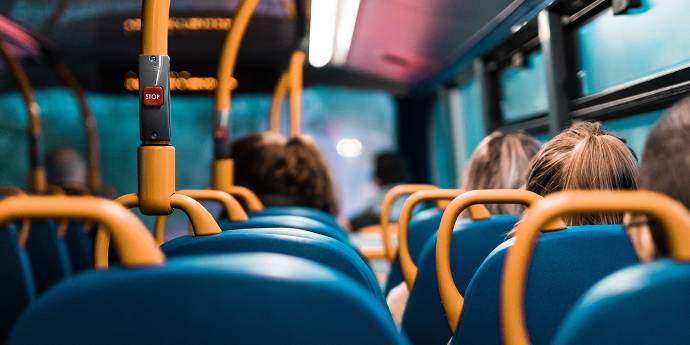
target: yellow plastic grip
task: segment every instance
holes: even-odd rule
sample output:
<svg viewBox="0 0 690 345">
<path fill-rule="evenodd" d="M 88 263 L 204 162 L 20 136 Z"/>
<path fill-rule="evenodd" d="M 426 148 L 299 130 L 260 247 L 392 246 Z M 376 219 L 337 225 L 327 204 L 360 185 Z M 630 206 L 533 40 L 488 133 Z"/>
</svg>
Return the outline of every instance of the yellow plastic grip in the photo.
<svg viewBox="0 0 690 345">
<path fill-rule="evenodd" d="M 282 73 L 275 87 L 272 97 L 269 113 L 269 131 L 278 132 L 280 131 L 281 116 L 281 112 L 283 101 L 289 87 L 289 76 L 287 71 Z"/>
<path fill-rule="evenodd" d="M 429 184 L 405 184 L 403 185 L 398 185 L 390 189 L 386 194 L 383 199 L 380 217 L 380 223 L 384 246 L 385 257 L 391 262 L 394 260 L 395 253 L 395 249 L 392 242 L 389 226 L 389 219 L 392 206 L 397 199 L 405 195 L 411 194 L 418 191 L 433 189 L 438 189 L 437 187 Z"/>
<path fill-rule="evenodd" d="M 160 265 L 164 263 L 165 259 L 164 255 L 156 245 L 153 238 L 146 228 L 136 216 L 117 203 L 102 198 L 83 196 L 16 196 L 0 201 L 0 224 L 16 219 L 35 218 L 48 218 L 83 219 L 100 223 L 108 234 L 112 236 L 117 245 L 118 254 L 122 265 L 132 267 L 141 266 Z"/>
<path fill-rule="evenodd" d="M 303 67 L 305 60 L 305 54 L 301 51 L 295 51 L 291 57 L 289 67 L 289 79 L 290 101 L 290 137 L 295 137 L 301 135 L 301 122 L 302 100 L 303 76 Z"/>
<path fill-rule="evenodd" d="M 439 227 L 436 246 L 436 258 L 438 287 L 441 300 L 450 329 L 454 333 L 461 315 L 464 299 L 454 282 L 451 270 L 450 255 L 451 243 L 454 225 L 461 212 L 469 206 L 477 204 L 503 204 L 507 203 L 514 204 L 521 204 L 529 206 L 540 200 L 541 196 L 525 190 L 507 189 L 495 189 L 493 190 L 478 190 L 468 191 L 453 199 L 444 212 Z M 544 230 L 557 230 L 566 228 L 562 220 L 555 218 Z"/>
<path fill-rule="evenodd" d="M 451 200 L 464 192 L 462 189 L 436 189 L 432 190 L 424 190 L 413 193 L 404 203 L 400 214 L 398 235 L 399 247 L 399 257 L 404 280 L 410 291 L 414 284 L 417 273 L 417 267 L 412 258 L 409 251 L 408 238 L 409 225 L 414 207 L 421 202 L 432 200 Z M 491 213 L 482 205 L 471 205 L 469 208 L 471 218 L 475 220 L 489 218 Z"/>
<path fill-rule="evenodd" d="M 169 16 L 170 0 L 143 0 L 142 15 L 141 41 L 142 47 L 142 54 L 151 55 L 167 55 L 168 51 L 168 28 Z"/>
<path fill-rule="evenodd" d="M 197 201 L 215 201 L 221 203 L 230 220 L 235 221 L 244 221 L 248 219 L 247 214 L 237 200 L 226 192 L 215 190 L 179 190 L 175 194 L 185 195 Z M 162 244 L 164 241 L 166 216 L 157 216 L 154 234 L 157 244 Z"/>
<path fill-rule="evenodd" d="M 226 110 L 230 108 L 232 81 L 240 44 L 252 15 L 257 5 L 259 0 L 242 0 L 239 4 L 233 17 L 231 25 L 226 36 L 223 46 L 217 73 L 218 83 L 215 93 L 215 110 L 220 111 Z"/>
<path fill-rule="evenodd" d="M 669 241 L 671 256 L 675 260 L 690 261 L 690 214 L 682 204 L 664 195 L 648 191 L 568 191 L 551 194 L 531 207 L 517 227 L 514 244 L 507 254 L 501 281 L 501 321 L 503 342 L 509 345 L 530 344 L 524 316 L 524 293 L 528 266 L 540 228 L 557 217 L 569 214 L 599 212 L 632 212 L 650 215 L 662 223 Z"/>
<path fill-rule="evenodd" d="M 138 175 L 139 181 L 138 202 L 138 206 L 143 214 L 150 215 L 167 215 L 172 213 L 171 201 L 170 197 L 175 191 L 175 148 L 172 146 L 151 146 L 147 145 L 138 147 Z"/>
<path fill-rule="evenodd" d="M 194 232 L 196 236 L 217 234 L 221 233 L 221 230 L 211 214 L 199 203 L 190 197 L 180 194 L 173 194 L 169 200 L 172 207 L 181 210 L 186 213 L 192 225 Z M 96 238 L 94 251 L 96 268 L 104 268 L 108 267 L 109 235 L 99 229 Z M 114 201 L 128 208 L 133 208 L 139 206 L 140 200 L 137 194 L 131 193 L 118 198 Z"/>
<path fill-rule="evenodd" d="M 235 197 L 241 198 L 246 203 L 248 211 L 257 212 L 263 210 L 264 206 L 260 199 L 252 191 L 247 188 L 233 185 L 234 160 L 230 159 L 220 159 L 214 161 L 212 165 L 212 189 L 213 189 L 225 192 Z"/>
</svg>

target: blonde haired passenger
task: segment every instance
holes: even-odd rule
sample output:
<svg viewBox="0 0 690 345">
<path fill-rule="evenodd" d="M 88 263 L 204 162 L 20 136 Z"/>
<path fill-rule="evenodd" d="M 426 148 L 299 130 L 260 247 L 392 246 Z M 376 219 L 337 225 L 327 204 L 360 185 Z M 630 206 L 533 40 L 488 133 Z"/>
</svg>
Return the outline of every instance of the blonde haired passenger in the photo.
<svg viewBox="0 0 690 345">
<path fill-rule="evenodd" d="M 524 133 L 504 133 L 500 131 L 494 131 L 482 140 L 473 153 L 465 170 L 462 185 L 463 190 L 490 189 L 516 189 L 524 187 L 527 175 L 527 168 L 531 159 L 539 150 L 539 142 Z M 409 292 L 404 282 L 391 290 L 387 298 L 387 302 L 396 324 L 400 326 L 407 301 L 409 297 Z M 522 210 L 522 206 L 508 205 L 486 205 L 492 214 L 519 214 Z"/>
</svg>

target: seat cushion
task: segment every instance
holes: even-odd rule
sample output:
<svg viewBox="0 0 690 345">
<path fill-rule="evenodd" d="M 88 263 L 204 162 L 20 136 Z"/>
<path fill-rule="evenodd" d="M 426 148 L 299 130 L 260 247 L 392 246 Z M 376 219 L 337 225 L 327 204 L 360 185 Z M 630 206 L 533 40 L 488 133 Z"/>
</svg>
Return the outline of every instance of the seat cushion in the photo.
<svg viewBox="0 0 690 345">
<path fill-rule="evenodd" d="M 621 225 L 593 225 L 572 227 L 561 231 L 542 233 L 537 241 L 528 274 L 524 305 L 528 330 L 533 344 L 550 344 L 557 329 L 567 312 L 586 290 L 603 277 L 623 267 L 636 263 L 637 258 Z M 497 247 L 484 261 L 475 274 L 466 290 L 464 307 L 456 334 L 453 339 L 453 344 L 500 344 L 499 311 L 499 288 L 505 254 L 513 244 L 514 240 L 509 240 Z"/>
<path fill-rule="evenodd" d="M 67 277 L 71 274 L 71 267 L 68 250 L 64 240 L 58 236 L 56 223 L 52 221 L 46 221 L 36 220 L 31 222 L 31 228 L 25 248 L 29 258 L 33 272 L 34 280 L 37 294 L 40 294 L 53 285 Z"/>
<path fill-rule="evenodd" d="M 2 282 L 0 285 L 0 306 L 0 343 L 2 343 L 7 336 L 14 322 L 29 304 L 34 300 L 35 294 L 35 290 L 29 262 L 25 252 L 19 247 L 16 228 L 13 226 L 2 226 L 0 229 L 0 277 L 2 277 Z"/>
<path fill-rule="evenodd" d="M 94 267 L 94 252 L 93 250 L 94 240 L 91 232 L 86 231 L 82 222 L 76 222 L 72 221 L 69 224 L 65 238 L 65 242 L 68 250 L 72 273 L 83 271 Z"/>
<path fill-rule="evenodd" d="M 255 253 L 188 257 L 171 259 L 163 266 L 133 269 L 112 268 L 106 271 L 90 271 L 68 280 L 46 293 L 19 320 L 9 339 L 9 345 L 47 344 L 64 345 L 99 344 L 169 344 L 297 344 L 398 344 L 405 343 L 382 306 L 357 284 L 339 272 L 306 260 L 284 255 Z"/>
<path fill-rule="evenodd" d="M 216 235 L 200 236 L 185 236 L 179 237 L 163 244 L 161 248 L 167 256 L 174 257 L 213 253 L 217 254 L 251 252 L 267 252 L 291 255 L 311 260 L 340 271 L 355 281 L 359 283 L 381 302 L 385 303 L 382 293 L 372 272 L 352 248 L 341 242 L 332 238 L 302 230 L 286 228 L 258 228 L 228 231 Z"/>
<path fill-rule="evenodd" d="M 438 289 L 436 269 L 436 248 L 437 234 L 433 234 L 426 243 L 420 256 L 416 281 L 408 300 L 401 326 L 414 344 L 447 344 L 452 335 L 446 320 Z M 485 258 L 491 253 L 494 248 L 503 242 L 507 234 L 513 227 L 517 220 L 516 216 L 506 215 L 497 215 L 488 219 L 458 223 L 454 230 L 451 245 L 451 267 L 454 281 L 463 295 L 472 277 Z"/>
<path fill-rule="evenodd" d="M 268 228 L 283 227 L 300 229 L 331 237 L 346 243 L 350 243 L 347 234 L 340 228 L 336 228 L 323 222 L 302 216 L 286 215 L 263 215 L 261 216 L 255 216 L 245 221 L 240 221 L 232 222 L 228 220 L 223 220 L 218 223 L 222 230 L 228 230 L 254 228 Z"/>
<path fill-rule="evenodd" d="M 690 341 L 690 294 L 690 263 L 667 260 L 661 260 L 648 264 L 638 265 L 623 269 L 605 278 L 590 289 L 575 305 L 562 324 L 554 340 L 555 344 L 681 344 Z"/>
</svg>

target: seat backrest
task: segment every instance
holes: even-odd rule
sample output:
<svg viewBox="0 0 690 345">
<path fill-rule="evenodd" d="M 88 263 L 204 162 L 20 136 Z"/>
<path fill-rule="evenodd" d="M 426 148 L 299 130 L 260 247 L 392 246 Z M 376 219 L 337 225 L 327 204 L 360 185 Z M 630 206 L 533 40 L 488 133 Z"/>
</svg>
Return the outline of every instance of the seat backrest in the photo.
<svg viewBox="0 0 690 345">
<path fill-rule="evenodd" d="M 591 286 L 603 277 L 623 267 L 637 262 L 637 258 L 621 225 L 591 225 L 571 227 L 565 230 L 542 233 L 537 240 L 527 279 L 525 302 L 526 319 L 528 330 L 534 344 L 550 344 L 557 329 L 567 312 L 581 295 Z M 466 290 L 462 315 L 455 335 L 452 344 L 478 343 L 487 344 L 500 344 L 499 311 L 499 290 L 505 255 L 515 241 L 509 240 L 497 247 L 484 261 L 475 274 Z"/>
<path fill-rule="evenodd" d="M 24 310 L 35 298 L 35 290 L 29 261 L 24 250 L 19 246 L 16 228 L 11 225 L 0 227 L 0 277 L 2 277 L 2 284 L 0 284 L 0 298 L 2 299 L 0 311 L 0 344 L 4 341 L 15 321 Z"/>
<path fill-rule="evenodd" d="M 89 232 L 86 231 L 84 223 L 80 222 L 70 221 L 65 238 L 65 242 L 68 250 L 71 267 L 71 271 L 74 273 L 90 269 L 94 267 L 94 252 L 93 248 L 94 244 L 94 237 L 95 229 Z"/>
<path fill-rule="evenodd" d="M 311 260 L 342 272 L 371 292 L 381 303 L 386 303 L 373 273 L 367 265 L 351 247 L 339 241 L 329 237 L 302 230 L 287 228 L 258 228 L 256 229 L 242 229 L 224 232 L 218 235 L 198 236 L 182 236 L 165 243 L 161 247 L 166 256 L 174 257 L 203 254 L 217 254 L 251 252 L 267 252 L 291 255 Z"/>
<path fill-rule="evenodd" d="M 69 253 L 64 239 L 59 237 L 56 223 L 52 221 L 38 220 L 33 220 L 31 224 L 30 232 L 25 246 L 31 265 L 37 294 L 40 294 L 53 285 L 71 275 L 71 265 L 69 259 Z"/>
<path fill-rule="evenodd" d="M 436 233 L 426 241 L 418 262 L 418 269 L 414 287 L 410 293 L 402 323 L 402 328 L 414 344 L 446 344 L 452 335 L 445 317 L 439 294 L 436 270 Z M 517 220 L 516 216 L 506 215 L 498 215 L 485 219 L 458 223 L 454 229 L 451 245 L 451 267 L 454 280 L 461 293 L 465 293 L 466 288 L 475 272 L 483 261 L 495 247 L 502 243 Z"/>
<path fill-rule="evenodd" d="M 270 206 L 258 212 L 253 212 L 249 214 L 250 218 L 256 216 L 281 215 L 289 215 L 300 216 L 310 218 L 321 222 L 331 226 L 336 229 L 340 229 L 344 234 L 345 231 L 335 218 L 329 214 L 320 210 L 307 207 L 297 206 Z"/>
<path fill-rule="evenodd" d="M 385 309 L 357 284 L 341 273 L 310 261 L 290 256 L 263 253 L 187 257 L 172 259 L 162 266 L 87 272 L 66 281 L 44 295 L 19 320 L 9 339 L 8 345 L 41 344 L 132 344 L 254 344 L 258 343 L 305 344 L 406 344 Z"/>
<path fill-rule="evenodd" d="M 663 259 L 649 264 L 639 265 L 623 269 L 606 277 L 591 288 L 576 304 L 562 323 L 554 339 L 554 344 L 681 344 L 690 342 L 690 300 L 688 293 L 690 289 L 690 263 L 673 261 L 669 259 Z"/>
<path fill-rule="evenodd" d="M 300 229 L 331 237 L 349 244 L 349 239 L 346 233 L 340 228 L 335 228 L 330 225 L 314 219 L 302 216 L 286 215 L 271 215 L 261 216 L 257 215 L 245 221 L 240 221 L 234 222 L 227 220 L 220 221 L 219 224 L 222 230 L 229 230 L 253 228 L 262 228 L 287 227 Z"/>
<path fill-rule="evenodd" d="M 443 209 L 437 208 L 430 208 L 432 209 L 423 210 L 412 216 L 408 229 L 408 243 L 410 254 L 414 261 L 418 263 L 418 259 L 426 242 L 431 236 L 437 232 L 440 221 L 443 214 Z M 403 280 L 400 263 L 400 259 L 397 252 L 391 265 L 391 269 L 387 279 L 384 291 L 387 296 L 391 289 L 400 284 Z"/>
</svg>

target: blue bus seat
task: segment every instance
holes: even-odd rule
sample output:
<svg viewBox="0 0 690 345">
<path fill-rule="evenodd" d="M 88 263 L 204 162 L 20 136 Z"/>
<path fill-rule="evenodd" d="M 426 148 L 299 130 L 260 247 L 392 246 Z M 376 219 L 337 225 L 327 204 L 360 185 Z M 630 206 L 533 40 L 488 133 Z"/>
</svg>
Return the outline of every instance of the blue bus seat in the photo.
<svg viewBox="0 0 690 345">
<path fill-rule="evenodd" d="M 452 335 L 445 317 L 438 289 L 436 269 L 436 234 L 427 240 L 418 263 L 417 277 L 407 303 L 402 323 L 402 328 L 414 344 L 447 344 Z M 483 261 L 493 250 L 505 240 L 506 236 L 516 223 L 518 217 L 510 215 L 497 215 L 487 219 L 462 222 L 456 225 L 451 242 L 451 266 L 454 281 L 463 296 L 472 277 Z"/>
<path fill-rule="evenodd" d="M 438 227 L 443 213 L 443 209 L 437 208 L 431 208 L 419 212 L 413 215 L 409 223 L 408 236 L 408 243 L 410 254 L 414 261 L 417 262 L 423 247 L 429 238 L 438 231 Z M 389 293 L 391 289 L 402 283 L 403 279 L 398 253 L 397 252 L 392 263 L 390 272 L 387 278 L 384 290 L 385 296 Z"/>
<path fill-rule="evenodd" d="M 528 331 L 534 344 L 550 344 L 558 327 L 568 311 L 585 291 L 603 277 L 623 267 L 636 263 L 637 258 L 621 225 L 589 225 L 587 226 L 574 226 L 564 230 L 542 233 L 537 240 L 528 273 L 525 300 L 525 312 Z M 513 244 L 514 240 L 508 240 L 495 249 L 483 262 L 467 287 L 462 314 L 452 344 L 501 344 L 501 333 L 499 323 L 499 290 L 505 254 Z"/>
<path fill-rule="evenodd" d="M 234 222 L 227 220 L 222 220 L 218 223 L 222 230 L 229 230 L 253 228 L 281 227 L 285 227 L 301 229 L 334 238 L 343 242 L 349 243 L 349 239 L 347 235 L 341 228 L 337 228 L 317 220 L 303 216 L 287 215 L 265 215 L 260 216 L 255 216 L 245 221 L 240 221 Z"/>
<path fill-rule="evenodd" d="M 217 235 L 199 236 L 183 236 L 164 243 L 161 247 L 166 256 L 173 257 L 213 253 L 217 254 L 251 252 L 269 252 L 296 256 L 314 261 L 342 272 L 371 292 L 381 303 L 385 304 L 385 300 L 374 275 L 368 266 L 350 246 L 332 238 L 302 230 L 287 228 L 257 228 L 255 229 L 242 229 L 227 231 Z"/>
<path fill-rule="evenodd" d="M 24 250 L 19 246 L 16 227 L 12 225 L 9 225 L 0 227 L 0 277 L 2 277 L 2 284 L 0 284 L 0 294 L 2 298 L 0 305 L 0 343 L 4 342 L 11 329 L 12 325 L 19 316 L 35 298 L 35 290 L 29 260 Z"/>
<path fill-rule="evenodd" d="M 250 218 L 257 216 L 284 215 L 289 215 L 300 216 L 316 220 L 340 230 L 344 233 L 346 232 L 333 216 L 323 211 L 307 207 L 299 206 L 270 206 L 272 207 L 267 207 L 261 211 L 249 213 Z"/>
<path fill-rule="evenodd" d="M 86 272 L 65 281 L 46 293 L 21 317 L 9 338 L 8 345 L 51 344 L 57 345 L 126 344 L 134 345 L 153 344 L 181 345 L 240 344 L 406 344 L 384 308 L 357 284 L 341 273 L 310 261 L 285 255 L 260 253 L 196 256 L 170 259 L 162 267 L 120 268 Z"/>
<path fill-rule="evenodd" d="M 93 232 L 87 232 L 85 228 L 85 224 L 81 222 L 70 221 L 65 238 L 65 242 L 67 246 L 71 267 L 71 271 L 74 273 L 83 271 L 94 267 L 94 252 L 93 247 L 94 243 Z"/>
<path fill-rule="evenodd" d="M 67 277 L 71 274 L 71 265 L 69 259 L 69 253 L 65 241 L 58 236 L 58 231 L 56 223 L 52 221 L 42 220 L 32 220 L 30 231 L 25 248 L 31 264 L 37 294 L 40 294 L 53 285 Z"/>
<path fill-rule="evenodd" d="M 690 342 L 690 295 L 690 263 L 663 259 L 648 264 L 638 265 L 623 269 L 606 277 L 591 288 L 576 304 L 565 319 L 554 339 L 554 344 L 682 344 Z"/>
</svg>

